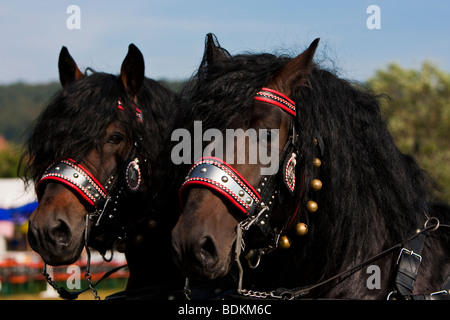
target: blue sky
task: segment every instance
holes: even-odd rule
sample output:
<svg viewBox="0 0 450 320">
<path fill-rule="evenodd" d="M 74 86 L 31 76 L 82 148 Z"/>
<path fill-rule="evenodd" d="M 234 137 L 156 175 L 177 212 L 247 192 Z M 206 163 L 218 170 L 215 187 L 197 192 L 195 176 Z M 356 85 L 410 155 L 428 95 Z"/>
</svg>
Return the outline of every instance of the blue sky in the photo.
<svg viewBox="0 0 450 320">
<path fill-rule="evenodd" d="M 350 79 L 364 80 L 373 75 L 376 69 L 383 68 L 390 62 L 396 62 L 405 67 L 418 69 L 423 61 L 429 60 L 450 73 L 450 18 L 450 1 L 384 0 L 307 1 L 299 0 L 258 1 L 250 0 L 205 1 L 187 0 L 141 1 L 97 1 L 73 0 L 19 1 L 5 1 L 0 4 L 0 84 L 22 81 L 33 83 L 45 82 L 58 79 L 57 60 L 61 46 L 66 45 L 82 70 L 88 66 L 98 70 L 117 74 L 130 43 L 136 44 L 143 54 L 146 62 L 146 76 L 156 79 L 185 79 L 193 73 L 200 62 L 203 52 L 205 34 L 209 32 L 215 33 L 221 45 L 234 54 L 246 51 L 298 54 L 317 37 L 322 38 L 316 60 L 326 66 L 336 68 L 340 76 Z M 378 5 L 381 12 L 381 30 L 369 30 L 365 24 L 370 15 L 366 12 L 368 5 Z M 79 5 L 81 22 L 79 30 L 69 30 L 66 25 L 68 5 Z"/>
</svg>

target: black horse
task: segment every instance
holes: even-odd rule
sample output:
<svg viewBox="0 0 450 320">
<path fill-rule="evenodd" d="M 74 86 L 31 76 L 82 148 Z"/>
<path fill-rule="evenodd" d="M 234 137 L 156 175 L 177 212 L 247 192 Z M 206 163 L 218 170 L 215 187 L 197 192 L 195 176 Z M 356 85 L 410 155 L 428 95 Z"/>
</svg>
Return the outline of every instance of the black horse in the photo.
<svg viewBox="0 0 450 320">
<path fill-rule="evenodd" d="M 69 264 L 76 261 L 84 248 L 94 247 L 104 254 L 108 249 L 118 249 L 125 252 L 130 273 L 127 290 L 136 289 L 175 282 L 182 288 L 183 280 L 180 273 L 173 264 L 170 253 L 170 232 L 176 222 L 177 202 L 177 192 L 170 192 L 163 176 L 170 169 L 171 163 L 162 161 L 161 152 L 169 140 L 178 99 L 177 95 L 157 82 L 144 77 L 144 59 L 138 48 L 131 44 L 127 55 L 123 62 L 119 76 L 94 71 L 88 68 L 83 75 L 66 48 L 62 48 L 59 59 L 60 80 L 63 88 L 59 91 L 34 123 L 21 162 L 25 180 L 29 183 L 34 183 L 40 204 L 30 218 L 28 240 L 32 248 L 40 254 L 46 264 L 55 265 Z"/>
<path fill-rule="evenodd" d="M 199 69 L 183 91 L 185 121 L 190 132 L 194 133 L 194 121 L 201 121 L 203 131 L 214 128 L 225 134 L 227 129 L 255 130 L 264 133 L 244 142 L 247 162 L 241 163 L 217 156 L 231 153 L 237 159 L 239 145 L 215 146 L 192 166 L 179 192 L 184 208 L 172 233 L 174 258 L 185 275 L 191 278 L 214 279 L 235 273 L 239 296 L 291 298 L 338 298 L 377 299 L 389 297 L 416 297 L 448 288 L 450 271 L 449 238 L 450 207 L 434 201 L 432 194 L 435 184 L 412 157 L 399 152 L 381 115 L 379 97 L 363 86 L 342 79 L 312 62 L 319 40 L 314 41 L 306 51 L 294 58 L 269 54 L 244 54 L 232 56 L 220 46 L 214 36 L 208 34 L 204 57 Z M 272 155 L 277 155 L 278 173 L 262 174 L 267 162 L 248 163 L 248 151 L 251 144 L 266 145 Z M 424 298 L 449 296 L 447 290 L 433 296 L 420 296 Z"/>
</svg>

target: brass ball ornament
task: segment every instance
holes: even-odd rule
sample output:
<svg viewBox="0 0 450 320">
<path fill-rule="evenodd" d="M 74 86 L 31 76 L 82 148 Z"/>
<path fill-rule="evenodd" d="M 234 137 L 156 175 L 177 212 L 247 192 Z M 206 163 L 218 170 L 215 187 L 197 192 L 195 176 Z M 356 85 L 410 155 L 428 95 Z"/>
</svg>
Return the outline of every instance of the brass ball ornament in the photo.
<svg viewBox="0 0 450 320">
<path fill-rule="evenodd" d="M 307 202 L 306 205 L 307 210 L 312 213 L 316 212 L 318 209 L 318 204 L 314 201 L 311 200 Z"/>
<path fill-rule="evenodd" d="M 298 236 L 305 236 L 308 232 L 308 227 L 305 223 L 301 222 L 298 222 L 296 226 L 295 231 Z"/>
<path fill-rule="evenodd" d="M 313 190 L 317 191 L 321 190 L 323 185 L 322 184 L 321 180 L 317 179 L 313 179 L 311 182 L 311 186 Z"/>
<path fill-rule="evenodd" d="M 320 167 L 322 163 L 320 159 L 318 158 L 314 158 L 313 161 L 313 165 L 317 168 L 319 168 Z"/>
<path fill-rule="evenodd" d="M 290 248 L 291 244 L 291 242 L 289 238 L 285 235 L 284 235 L 280 237 L 279 242 L 279 247 L 283 249 L 287 249 Z"/>
</svg>

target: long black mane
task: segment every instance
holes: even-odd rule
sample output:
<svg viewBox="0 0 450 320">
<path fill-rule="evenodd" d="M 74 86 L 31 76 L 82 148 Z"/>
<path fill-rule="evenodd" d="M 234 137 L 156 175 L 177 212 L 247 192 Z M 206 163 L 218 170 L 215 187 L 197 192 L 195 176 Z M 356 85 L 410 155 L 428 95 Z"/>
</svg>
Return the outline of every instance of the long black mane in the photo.
<svg viewBox="0 0 450 320">
<path fill-rule="evenodd" d="M 147 163 L 144 167 L 146 177 L 154 177 L 153 171 L 159 166 L 158 157 L 162 147 L 160 141 L 165 141 L 170 133 L 168 129 L 172 126 L 175 103 L 177 98 L 175 94 L 154 80 L 146 78 L 142 87 L 137 96 L 137 106 L 142 112 L 143 122 L 138 122 L 134 105 L 118 77 L 111 74 L 94 72 L 58 91 L 45 109 L 35 121 L 31 128 L 29 137 L 21 161 L 24 179 L 30 182 L 37 182 L 47 167 L 56 159 L 71 158 L 80 162 L 93 148 L 100 148 L 107 126 L 113 121 L 119 121 L 125 130 L 130 143 L 138 142 L 139 146 L 139 151 Z M 123 110 L 118 108 L 118 99 L 123 103 Z"/>
<path fill-rule="evenodd" d="M 297 145 L 301 155 L 301 160 L 296 169 L 297 181 L 304 179 L 304 185 L 308 186 L 312 179 L 317 178 L 323 182 L 322 190 L 313 194 L 307 190 L 300 196 L 298 188 L 295 201 L 304 204 L 313 197 L 320 208 L 314 215 L 302 209 L 298 218 L 308 223 L 309 231 L 305 238 L 293 240 L 291 251 L 277 251 L 272 254 L 278 264 L 283 266 L 279 274 L 261 275 L 268 287 L 279 286 L 291 287 L 295 283 L 303 281 L 307 284 L 318 280 L 326 274 L 334 274 L 346 266 L 353 265 L 365 258 L 372 256 L 412 235 L 417 228 L 422 228 L 428 216 L 436 216 L 443 223 L 449 223 L 450 208 L 444 205 L 433 203 L 434 182 L 412 157 L 404 154 L 397 148 L 382 116 L 380 105 L 381 98 L 362 85 L 338 78 L 333 72 L 315 65 L 305 86 L 291 97 L 297 104 Z M 215 128 L 222 129 L 239 127 L 249 122 L 253 113 L 255 93 L 270 82 L 272 76 L 292 58 L 285 56 L 278 56 L 271 54 L 242 54 L 231 56 L 226 50 L 222 49 L 226 58 L 209 61 L 204 57 L 199 69 L 182 91 L 184 123 L 189 127 L 194 120 L 202 121 L 203 129 Z M 302 269 L 302 262 L 315 260 L 317 266 L 315 270 Z M 314 138 L 322 139 L 324 145 L 321 155 L 313 142 Z M 316 156 L 323 162 L 319 170 L 311 163 Z M 450 246 L 450 238 L 441 233 L 445 248 Z M 306 279 L 298 280 L 306 275 Z"/>
</svg>

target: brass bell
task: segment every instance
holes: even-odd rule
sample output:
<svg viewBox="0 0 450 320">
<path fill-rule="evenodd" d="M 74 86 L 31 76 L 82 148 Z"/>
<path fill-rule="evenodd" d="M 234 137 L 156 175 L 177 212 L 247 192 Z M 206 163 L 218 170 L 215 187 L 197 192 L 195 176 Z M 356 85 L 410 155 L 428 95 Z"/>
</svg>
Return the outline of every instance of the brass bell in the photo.
<svg viewBox="0 0 450 320">
<path fill-rule="evenodd" d="M 287 249 L 290 248 L 291 244 L 291 242 L 289 238 L 285 235 L 284 235 L 280 237 L 279 242 L 279 247 L 283 249 Z"/>
<path fill-rule="evenodd" d="M 313 165 L 317 168 L 319 168 L 321 165 L 321 160 L 318 158 L 314 158 L 313 161 Z"/>
<path fill-rule="evenodd" d="M 322 184 L 321 180 L 317 179 L 313 179 L 311 182 L 311 187 L 316 191 L 318 191 L 322 189 Z"/>
<path fill-rule="evenodd" d="M 316 212 L 318 209 L 318 204 L 314 201 L 311 200 L 307 202 L 306 205 L 307 210 L 312 213 Z"/>
<path fill-rule="evenodd" d="M 308 232 L 308 227 L 305 223 L 299 222 L 296 226 L 296 234 L 299 236 L 303 236 L 307 234 Z"/>
</svg>

